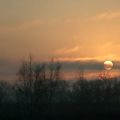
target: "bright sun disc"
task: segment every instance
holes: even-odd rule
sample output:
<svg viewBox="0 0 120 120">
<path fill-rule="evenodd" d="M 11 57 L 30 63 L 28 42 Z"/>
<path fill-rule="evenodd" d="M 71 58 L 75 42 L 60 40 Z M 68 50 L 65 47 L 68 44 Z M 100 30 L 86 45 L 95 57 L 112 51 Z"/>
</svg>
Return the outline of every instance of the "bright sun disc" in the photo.
<svg viewBox="0 0 120 120">
<path fill-rule="evenodd" d="M 104 68 L 107 70 L 111 70 L 113 68 L 113 64 L 112 61 L 105 61 L 104 64 Z"/>
</svg>

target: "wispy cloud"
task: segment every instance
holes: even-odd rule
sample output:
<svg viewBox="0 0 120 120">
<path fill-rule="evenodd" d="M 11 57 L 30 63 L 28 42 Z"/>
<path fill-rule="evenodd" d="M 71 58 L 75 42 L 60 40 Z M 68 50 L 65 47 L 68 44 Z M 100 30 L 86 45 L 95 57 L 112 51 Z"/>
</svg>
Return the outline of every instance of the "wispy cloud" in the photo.
<svg viewBox="0 0 120 120">
<path fill-rule="evenodd" d="M 54 54 L 60 55 L 63 54 L 70 54 L 78 51 L 79 50 L 79 46 L 75 46 L 71 48 L 62 48 L 54 51 Z"/>
<path fill-rule="evenodd" d="M 91 18 L 93 19 L 91 20 L 109 20 L 116 19 L 120 18 L 120 12 L 116 12 L 109 11 L 105 12 L 99 13 Z"/>
<path fill-rule="evenodd" d="M 111 54 L 102 56 L 88 57 L 59 57 L 54 59 L 57 61 L 66 61 L 70 62 L 77 61 L 86 61 L 91 60 L 102 61 L 109 60 L 113 61 L 120 60 L 120 57 L 118 55 L 114 54 Z"/>
<path fill-rule="evenodd" d="M 9 27 L 5 26 L 6 27 L 0 27 L 0 33 L 4 33 L 11 32 L 15 30 L 13 27 Z"/>
<path fill-rule="evenodd" d="M 38 27 L 44 23 L 40 20 L 36 20 L 38 19 L 34 20 L 20 24 L 18 27 L 18 29 L 27 29 L 34 28 Z"/>
<path fill-rule="evenodd" d="M 1 27 L 0 25 L 0 32 L 3 33 L 11 32 L 23 30 L 28 30 L 39 27 L 43 24 L 43 21 L 38 19 L 33 20 L 24 22 L 22 22 L 19 24 L 12 26 L 3 26 Z"/>
</svg>

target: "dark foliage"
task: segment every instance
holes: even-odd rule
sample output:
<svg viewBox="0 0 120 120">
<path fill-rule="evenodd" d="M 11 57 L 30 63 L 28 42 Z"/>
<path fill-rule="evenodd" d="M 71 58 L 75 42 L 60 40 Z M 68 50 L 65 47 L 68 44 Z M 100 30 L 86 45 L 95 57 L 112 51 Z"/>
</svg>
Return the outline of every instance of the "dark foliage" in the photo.
<svg viewBox="0 0 120 120">
<path fill-rule="evenodd" d="M 32 59 L 30 57 L 30 60 L 22 63 L 18 73 L 19 79 L 19 81 L 14 85 L 12 85 L 2 81 L 0 83 L 0 118 L 7 118 L 27 120 L 38 118 L 46 119 L 49 118 L 55 118 L 59 119 L 77 117 L 86 117 L 90 116 L 95 117 L 95 115 L 108 115 L 112 117 L 113 115 L 117 116 L 120 112 L 120 82 L 118 78 L 112 78 L 105 74 L 100 78 L 97 79 L 99 80 L 85 80 L 84 75 L 83 77 L 83 72 L 81 73 L 79 72 L 78 80 L 75 82 L 71 84 L 70 81 L 66 81 L 62 80 L 61 74 L 60 69 L 61 71 L 61 67 L 60 63 L 56 62 L 55 63 L 53 59 L 49 64 L 34 64 L 32 63 Z"/>
</svg>

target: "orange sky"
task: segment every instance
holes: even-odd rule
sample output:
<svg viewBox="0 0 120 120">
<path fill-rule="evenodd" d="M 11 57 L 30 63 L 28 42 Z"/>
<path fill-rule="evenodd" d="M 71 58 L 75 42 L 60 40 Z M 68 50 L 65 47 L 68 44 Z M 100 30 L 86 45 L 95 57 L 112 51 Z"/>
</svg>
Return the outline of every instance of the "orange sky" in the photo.
<svg viewBox="0 0 120 120">
<path fill-rule="evenodd" d="M 22 0 L 18 1 L 14 0 L 1 0 L 0 3 L 0 59 L 15 60 L 19 60 L 25 58 L 30 52 L 34 55 L 36 60 L 44 60 L 49 58 L 54 57 L 58 58 L 62 60 L 86 59 L 111 60 L 119 60 L 120 42 L 120 0 L 33 0 Z"/>
</svg>

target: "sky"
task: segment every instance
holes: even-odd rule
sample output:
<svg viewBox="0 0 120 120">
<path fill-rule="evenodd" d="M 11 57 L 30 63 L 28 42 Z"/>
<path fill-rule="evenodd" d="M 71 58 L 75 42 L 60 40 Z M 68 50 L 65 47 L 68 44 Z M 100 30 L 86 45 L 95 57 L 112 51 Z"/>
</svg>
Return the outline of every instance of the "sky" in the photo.
<svg viewBox="0 0 120 120">
<path fill-rule="evenodd" d="M 19 63 L 22 59 L 26 59 L 29 54 L 33 54 L 33 58 L 38 61 L 42 61 L 47 60 L 54 57 L 55 58 L 62 61 L 68 61 L 93 60 L 102 61 L 106 60 L 119 61 L 120 59 L 119 53 L 120 49 L 120 0 L 18 0 L 0 0 L 0 71 L 0 75 L 4 73 L 5 74 L 11 68 L 14 73 L 18 66 L 17 63 Z"/>
</svg>

